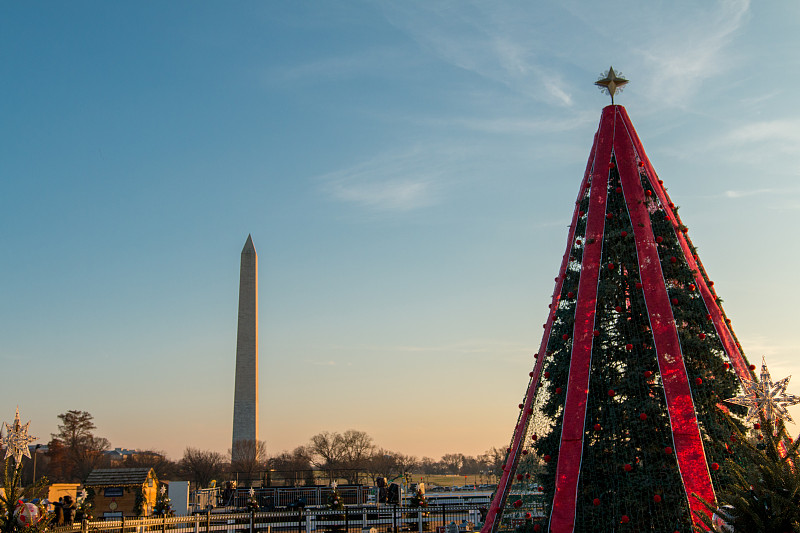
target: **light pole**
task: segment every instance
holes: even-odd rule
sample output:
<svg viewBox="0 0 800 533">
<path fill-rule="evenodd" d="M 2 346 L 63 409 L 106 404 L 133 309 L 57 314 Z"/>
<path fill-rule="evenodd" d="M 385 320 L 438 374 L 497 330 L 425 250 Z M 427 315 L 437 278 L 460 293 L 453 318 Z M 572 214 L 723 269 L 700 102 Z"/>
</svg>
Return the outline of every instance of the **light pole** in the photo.
<svg viewBox="0 0 800 533">
<path fill-rule="evenodd" d="M 34 451 L 33 464 L 33 484 L 37 483 L 36 482 L 36 461 L 38 453 L 38 450 L 41 446 L 41 444 L 36 444 Z"/>
</svg>

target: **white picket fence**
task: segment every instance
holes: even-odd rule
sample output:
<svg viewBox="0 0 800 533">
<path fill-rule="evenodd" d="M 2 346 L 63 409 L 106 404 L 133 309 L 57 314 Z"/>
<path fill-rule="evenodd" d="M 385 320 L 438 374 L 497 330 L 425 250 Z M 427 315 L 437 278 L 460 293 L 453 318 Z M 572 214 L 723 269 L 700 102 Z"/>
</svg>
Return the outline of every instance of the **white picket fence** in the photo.
<svg viewBox="0 0 800 533">
<path fill-rule="evenodd" d="M 214 532 L 237 533 L 368 533 L 428 532 L 465 533 L 473 530 L 480 520 L 480 513 L 476 505 L 452 505 L 434 506 L 424 509 L 388 505 L 379 507 L 352 507 L 339 511 L 309 509 L 292 511 L 241 513 L 207 513 L 184 517 L 157 517 L 85 521 L 68 526 L 53 528 L 54 533 L 178 533 L 207 533 Z"/>
</svg>

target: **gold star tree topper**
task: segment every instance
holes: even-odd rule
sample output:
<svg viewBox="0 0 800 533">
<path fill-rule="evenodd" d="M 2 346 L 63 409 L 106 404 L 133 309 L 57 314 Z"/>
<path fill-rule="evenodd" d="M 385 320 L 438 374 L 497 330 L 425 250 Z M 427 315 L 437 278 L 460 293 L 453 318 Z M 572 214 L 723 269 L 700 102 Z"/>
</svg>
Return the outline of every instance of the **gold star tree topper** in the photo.
<svg viewBox="0 0 800 533">
<path fill-rule="evenodd" d="M 604 76 L 594 83 L 600 88 L 601 92 L 605 92 L 611 96 L 612 104 L 614 104 L 614 96 L 616 92 L 622 92 L 622 88 L 628 83 L 628 80 L 621 77 L 619 73 L 615 72 L 612 65 Z"/>
<path fill-rule="evenodd" d="M 29 445 L 37 439 L 28 435 L 28 429 L 30 421 L 23 426 L 20 422 L 19 410 L 17 409 L 13 426 L 5 423 L 7 435 L 0 440 L 0 444 L 6 448 L 5 458 L 13 456 L 16 464 L 19 465 L 23 455 L 31 459 Z"/>
<path fill-rule="evenodd" d="M 773 422 L 778 419 L 794 422 L 785 407 L 800 403 L 800 397 L 786 393 L 786 388 L 791 376 L 784 378 L 777 382 L 773 383 L 763 357 L 762 362 L 760 381 L 746 380 L 742 381 L 744 391 L 743 395 L 728 399 L 727 402 L 748 407 L 747 417 L 745 423 L 749 423 L 761 413 L 763 413 L 764 418 Z"/>
</svg>

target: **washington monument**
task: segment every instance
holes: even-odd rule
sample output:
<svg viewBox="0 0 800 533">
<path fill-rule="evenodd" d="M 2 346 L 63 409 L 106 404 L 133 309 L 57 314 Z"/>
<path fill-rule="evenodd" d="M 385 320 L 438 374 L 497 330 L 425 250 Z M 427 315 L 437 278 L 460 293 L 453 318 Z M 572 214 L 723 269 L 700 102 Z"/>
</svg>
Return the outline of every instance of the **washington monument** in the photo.
<svg viewBox="0 0 800 533">
<path fill-rule="evenodd" d="M 248 443 L 257 443 L 258 439 L 258 309 L 257 254 L 251 237 L 249 234 L 241 254 L 239 300 L 234 402 L 232 445 L 232 455 L 236 455 L 244 441 Z"/>
</svg>

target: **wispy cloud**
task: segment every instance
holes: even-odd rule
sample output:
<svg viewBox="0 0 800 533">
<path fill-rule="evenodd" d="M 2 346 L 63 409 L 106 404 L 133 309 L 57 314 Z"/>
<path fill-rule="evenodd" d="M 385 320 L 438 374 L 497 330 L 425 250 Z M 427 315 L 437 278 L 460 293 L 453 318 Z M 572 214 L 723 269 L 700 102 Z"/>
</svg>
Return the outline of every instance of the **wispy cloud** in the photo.
<svg viewBox="0 0 800 533">
<path fill-rule="evenodd" d="M 352 204 L 371 211 L 384 212 L 405 212 L 433 206 L 440 202 L 447 175 L 453 171 L 453 154 L 444 149 L 438 150 L 432 147 L 418 147 L 407 151 L 382 154 L 344 169 L 326 174 L 318 178 L 322 183 L 322 191 L 335 200 Z"/>
<path fill-rule="evenodd" d="M 648 91 L 654 98 L 676 104 L 685 100 L 690 93 L 696 90 L 699 83 L 729 68 L 734 63 L 725 58 L 725 50 L 748 19 L 750 0 L 721 0 L 713 6 L 698 4 L 686 10 L 686 16 L 673 21 L 675 25 L 664 23 L 661 31 L 655 33 L 651 44 L 642 48 L 639 52 L 651 70 Z"/>
<path fill-rule="evenodd" d="M 729 198 L 740 198 L 758 195 L 763 194 L 768 194 L 777 192 L 781 192 L 776 189 L 762 188 L 764 189 L 742 190 L 728 190 L 723 192 L 723 196 Z"/>
<path fill-rule="evenodd" d="M 535 16 L 521 16 L 518 9 L 524 9 L 530 15 L 530 8 L 492 3 L 466 2 L 420 2 L 403 1 L 383 3 L 385 14 L 389 22 L 408 34 L 424 49 L 442 61 L 507 87 L 530 98 L 562 106 L 572 106 L 573 100 L 568 85 L 560 71 L 549 67 L 542 51 L 542 42 L 537 37 L 537 30 L 530 23 L 546 25 L 547 21 Z"/>
<path fill-rule="evenodd" d="M 508 341 L 491 339 L 470 339 L 451 343 L 423 345 L 424 344 L 390 345 L 365 345 L 332 347 L 333 349 L 350 352 L 360 351 L 373 352 L 391 352 L 411 354 L 451 353 L 465 355 L 490 355 L 494 357 L 511 356 L 515 358 L 528 356 L 532 356 L 536 347 Z"/>
</svg>

